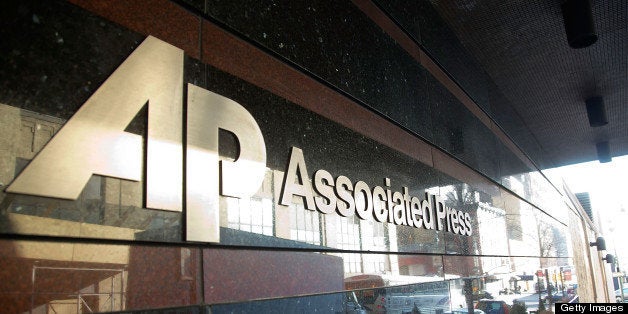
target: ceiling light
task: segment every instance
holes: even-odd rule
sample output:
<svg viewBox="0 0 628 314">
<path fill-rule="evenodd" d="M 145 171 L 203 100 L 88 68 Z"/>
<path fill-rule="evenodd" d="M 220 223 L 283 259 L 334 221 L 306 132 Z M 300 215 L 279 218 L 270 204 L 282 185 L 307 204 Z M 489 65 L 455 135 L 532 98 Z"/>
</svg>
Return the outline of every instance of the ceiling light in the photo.
<svg viewBox="0 0 628 314">
<path fill-rule="evenodd" d="M 608 120 L 605 107 L 602 96 L 594 96 L 586 100 L 586 105 L 587 113 L 589 121 L 591 127 L 597 127 L 602 126 L 608 124 Z"/>
<path fill-rule="evenodd" d="M 606 163 L 611 161 L 612 159 L 610 152 L 610 148 L 608 140 L 603 142 L 600 142 L 596 143 L 596 147 L 597 151 L 598 159 L 600 163 Z"/>
<path fill-rule="evenodd" d="M 571 48 L 584 48 L 591 45 L 597 41 L 597 37 L 591 11 L 591 5 L 589 0 L 565 0 L 561 5 L 565 28 L 569 45 Z"/>
<path fill-rule="evenodd" d="M 612 254 L 608 254 L 603 258 L 602 259 L 603 261 L 604 259 L 607 263 L 612 264 L 615 262 L 615 259 L 613 255 Z"/>
<path fill-rule="evenodd" d="M 605 241 L 603 237 L 598 237 L 596 240 L 596 242 L 591 242 L 590 244 L 591 248 L 593 246 L 597 246 L 597 250 L 600 251 L 606 250 Z"/>
</svg>

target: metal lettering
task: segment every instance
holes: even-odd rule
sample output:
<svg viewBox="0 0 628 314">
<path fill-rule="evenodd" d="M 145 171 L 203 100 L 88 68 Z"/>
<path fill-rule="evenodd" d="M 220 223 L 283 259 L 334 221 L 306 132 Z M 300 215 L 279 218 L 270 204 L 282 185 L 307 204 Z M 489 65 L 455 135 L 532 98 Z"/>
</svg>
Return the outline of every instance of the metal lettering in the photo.
<svg viewBox="0 0 628 314">
<path fill-rule="evenodd" d="M 302 150 L 292 146 L 288 168 L 285 173 L 282 187 L 282 191 L 280 200 L 280 204 L 288 206 L 292 201 L 293 195 L 302 196 L 305 200 L 305 207 L 310 210 L 315 210 L 315 203 L 313 198 L 311 184 L 307 172 Z M 298 183 L 299 177 L 301 182 L 302 183 Z"/>
<path fill-rule="evenodd" d="M 411 219 L 409 219 L 413 221 L 415 227 L 419 228 L 421 227 L 423 223 L 422 216 L 421 203 L 418 197 L 412 197 L 411 200 L 411 206 L 410 204 L 411 210 Z"/>
<path fill-rule="evenodd" d="M 434 206 L 436 216 L 437 230 L 443 230 L 444 226 L 442 220 L 447 217 L 446 210 L 443 200 L 439 197 L 441 196 L 435 195 L 434 198 L 435 202 Z"/>
<path fill-rule="evenodd" d="M 385 178 L 386 191 L 387 199 L 388 223 L 394 223 L 394 218 L 393 220 L 394 212 L 394 203 L 391 190 L 390 187 L 390 180 L 389 178 Z"/>
<path fill-rule="evenodd" d="M 85 103 L 30 163 L 8 188 L 8 192 L 76 200 L 90 177 L 95 174 L 140 182 L 142 174 L 142 138 L 123 131 L 144 105 L 148 102 L 148 123 L 146 172 L 146 207 L 174 211 L 182 211 L 182 113 L 183 51 L 158 39 L 149 36 L 120 66 Z"/>
<path fill-rule="evenodd" d="M 7 188 L 7 192 L 76 200 L 90 177 L 94 174 L 136 181 L 142 180 L 142 137 L 123 131 L 143 107 L 148 103 L 148 115 L 146 165 L 146 208 L 182 211 L 183 135 L 182 117 L 183 105 L 183 50 L 149 36 L 120 66 L 86 102 Z M 263 182 L 266 169 L 266 149 L 262 133 L 254 118 L 243 106 L 232 100 L 188 83 L 186 170 L 186 240 L 202 242 L 220 242 L 219 208 L 221 195 L 229 197 L 246 198 L 255 194 Z M 314 173 L 314 190 L 320 195 L 314 196 L 302 150 L 292 146 L 288 167 L 284 175 L 279 204 L 289 206 L 295 196 L 302 197 L 306 209 L 328 214 L 336 210 L 341 216 L 349 217 L 355 214 L 364 221 L 372 216 L 377 221 L 428 229 L 435 229 L 470 236 L 472 231 L 470 214 L 446 207 L 443 200 L 426 192 L 424 201 L 410 195 L 406 186 L 402 192 L 391 190 L 391 179 L 385 178 L 385 189 L 378 185 L 371 191 L 367 183 L 358 180 L 354 186 L 350 178 L 340 175 L 335 181 L 328 171 L 321 169 Z M 219 160 L 219 133 L 221 129 L 234 134 L 239 144 L 239 154 L 235 161 Z"/>
<path fill-rule="evenodd" d="M 431 230 L 435 228 L 435 225 L 434 216 L 432 212 L 432 196 L 428 193 L 426 191 L 425 195 L 425 199 L 421 203 L 421 207 L 423 215 L 423 225 L 425 229 L 429 229 Z"/>
<path fill-rule="evenodd" d="M 355 185 L 354 190 L 355 210 L 359 218 L 365 220 L 369 218 L 373 213 L 373 201 L 369 186 L 363 181 L 358 181 Z"/>
<path fill-rule="evenodd" d="M 187 241 L 212 242 L 219 242 L 219 194 L 238 198 L 249 197 L 255 194 L 263 182 L 266 163 L 266 150 L 261 131 L 251 114 L 243 107 L 234 101 L 196 86 L 188 84 L 188 120 L 186 156 L 187 165 L 186 222 L 186 237 Z M 233 162 L 223 160 L 219 162 L 218 149 L 219 128 L 233 133 L 239 141 L 239 157 Z"/>
<path fill-rule="evenodd" d="M 458 232 L 457 233 L 461 235 L 466 235 L 466 232 L 464 218 L 464 213 L 461 211 L 457 211 L 459 210 L 451 209 L 454 211 L 455 215 L 455 223 L 457 223 L 456 227 L 454 229 L 454 233 L 456 228 L 458 229 Z"/>
<path fill-rule="evenodd" d="M 337 211 L 341 216 L 348 217 L 352 216 L 354 212 L 355 207 L 355 203 L 351 193 L 350 193 L 353 189 L 352 183 L 348 177 L 344 176 L 339 176 L 336 180 L 336 192 L 338 197 L 340 201 L 337 204 Z"/>
<path fill-rule="evenodd" d="M 406 217 L 406 222 L 408 226 L 414 226 L 414 222 L 412 218 L 412 213 L 410 204 L 411 200 L 410 196 L 408 192 L 408 188 L 404 186 L 403 191 L 403 197 L 405 211 Z"/>
<path fill-rule="evenodd" d="M 453 233 L 458 234 L 460 233 L 460 230 L 458 226 L 459 221 L 458 218 L 458 211 L 449 207 L 446 207 L 447 217 L 447 231 L 453 231 Z"/>
<path fill-rule="evenodd" d="M 386 194 L 384 190 L 381 186 L 377 186 L 373 188 L 373 200 L 374 206 L 373 211 L 375 219 L 379 222 L 385 222 L 388 215 L 388 211 L 387 211 L 385 206 L 387 199 Z"/>
<path fill-rule="evenodd" d="M 313 197 L 302 150 L 293 146 L 282 186 L 281 205 L 290 205 L 294 196 L 304 197 L 307 206 L 308 200 L 313 199 L 316 207 L 320 213 L 329 214 L 335 210 L 340 216 L 349 217 L 355 214 L 362 220 L 366 220 L 372 217 L 379 222 L 388 222 L 393 224 L 448 232 L 461 235 L 471 235 L 470 215 L 446 206 L 444 200 L 439 196 L 425 192 L 425 198 L 422 202 L 418 197 L 410 195 L 408 187 L 402 187 L 402 192 L 392 190 L 390 178 L 384 178 L 385 188 L 376 185 L 371 191 L 367 183 L 363 181 L 357 181 L 354 185 L 349 177 L 339 175 L 334 182 L 332 174 L 321 168 L 314 173 L 314 190 L 318 195 Z"/>
<path fill-rule="evenodd" d="M 464 217 L 466 226 L 466 234 L 467 236 L 471 236 L 472 234 L 472 228 L 470 218 L 470 214 L 468 213 L 464 213 Z"/>
<path fill-rule="evenodd" d="M 393 195 L 393 200 L 394 206 L 392 210 L 393 212 L 393 223 L 397 225 L 406 225 L 406 220 L 405 209 L 403 205 L 403 196 L 401 192 L 394 192 Z"/>
<path fill-rule="evenodd" d="M 315 172 L 314 177 L 314 187 L 317 193 L 318 193 L 323 197 L 316 197 L 315 199 L 316 207 L 321 213 L 328 214 L 334 211 L 336 207 L 337 198 L 334 192 L 334 181 L 332 176 L 327 170 L 320 169 Z"/>
</svg>

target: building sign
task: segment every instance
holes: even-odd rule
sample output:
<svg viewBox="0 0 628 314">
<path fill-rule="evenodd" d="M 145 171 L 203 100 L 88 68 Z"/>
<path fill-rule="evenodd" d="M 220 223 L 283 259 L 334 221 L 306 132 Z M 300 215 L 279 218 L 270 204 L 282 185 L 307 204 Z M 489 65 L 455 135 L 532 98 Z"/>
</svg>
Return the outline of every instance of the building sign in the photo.
<svg viewBox="0 0 628 314">
<path fill-rule="evenodd" d="M 377 221 L 420 228 L 442 230 L 461 235 L 472 235 L 470 214 L 447 207 L 439 196 L 425 193 L 425 199 L 421 200 L 417 197 L 409 195 L 407 186 L 403 188 L 403 192 L 392 191 L 389 177 L 384 179 L 385 187 L 376 186 L 372 189 L 363 181 L 357 181 L 354 185 L 348 177 L 340 175 L 334 180 L 332 175 L 327 171 L 319 168 L 314 174 L 313 188 L 320 196 L 314 197 L 302 150 L 298 148 L 292 147 L 289 164 L 284 176 L 280 201 L 281 205 L 290 205 L 294 196 L 299 196 L 304 198 L 305 209 L 316 210 L 326 215 L 335 211 L 340 215 L 346 217 L 354 214 L 363 220 L 373 218 Z"/>
<path fill-rule="evenodd" d="M 140 182 L 145 168 L 146 208 L 181 212 L 183 208 L 183 187 L 185 183 L 186 241 L 219 242 L 219 195 L 240 198 L 249 197 L 256 193 L 263 182 L 266 164 L 266 147 L 261 131 L 254 118 L 243 106 L 232 100 L 191 84 L 187 84 L 187 105 L 186 146 L 183 148 L 183 82 L 184 54 L 182 50 L 155 38 L 149 36 L 96 91 L 7 188 L 7 192 L 76 200 L 90 177 L 94 174 Z M 371 188 L 363 181 L 352 182 L 347 176 L 340 176 L 335 179 L 328 171 L 320 169 L 315 172 L 311 182 L 301 149 L 293 147 L 283 181 L 280 205 L 290 205 L 295 197 L 303 198 L 306 209 L 328 214 L 335 212 L 342 216 L 356 215 L 360 218 L 419 228 L 441 230 L 467 236 L 472 234 L 470 215 L 444 205 L 440 197 L 426 193 L 424 200 L 409 194 L 407 186 L 401 191 L 392 191 L 389 178 L 384 178 L 384 185 Z M 219 160 L 219 128 L 233 133 L 239 142 L 239 156 L 235 161 Z M 123 131 L 146 103 L 148 106 L 148 123 L 145 158 L 141 136 Z M 183 164 L 184 150 L 186 161 L 186 179 L 183 183 Z"/>
</svg>

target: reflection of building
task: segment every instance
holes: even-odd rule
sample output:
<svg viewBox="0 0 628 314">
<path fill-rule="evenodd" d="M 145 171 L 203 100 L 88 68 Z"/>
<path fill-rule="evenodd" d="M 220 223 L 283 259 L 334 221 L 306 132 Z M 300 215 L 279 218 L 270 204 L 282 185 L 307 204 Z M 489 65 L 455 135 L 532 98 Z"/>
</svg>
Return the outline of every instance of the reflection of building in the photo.
<svg viewBox="0 0 628 314">
<path fill-rule="evenodd" d="M 301 198 L 295 198 L 295 204 L 289 207 L 279 205 L 275 200 L 279 193 L 283 172 L 267 170 L 263 185 L 255 196 L 245 199 L 221 197 L 221 227 L 317 245 L 352 251 L 367 250 L 377 252 L 384 252 L 388 250 L 389 236 L 394 237 L 395 230 L 386 228 L 386 224 L 361 220 L 354 216 L 346 218 L 337 216 L 323 215 L 318 212 L 304 209 Z M 117 179 L 94 176 L 89 182 L 77 201 L 60 201 L 50 204 L 47 200 L 35 197 L 22 196 L 12 202 L 13 211 L 19 211 L 20 215 L 12 215 L 11 222 L 13 227 L 28 224 L 15 221 L 28 219 L 21 215 L 25 215 L 41 216 L 92 224 L 92 228 L 104 228 L 97 225 L 122 227 L 107 229 L 107 236 L 122 239 L 136 239 L 149 240 L 156 236 L 163 236 L 150 230 L 166 228 L 180 224 L 179 218 L 169 213 L 150 211 L 142 209 L 142 183 Z M 16 163 L 16 173 L 20 172 L 51 137 L 64 121 L 26 111 L 14 111 L 14 119 L 21 119 L 22 130 Z M 346 274 L 365 273 L 390 273 L 397 263 L 394 257 L 378 254 L 343 253 Z M 63 235 L 72 236 L 74 231 L 69 228 L 61 231 Z M 42 212 L 36 208 L 47 206 L 52 212 Z M 36 232 L 37 228 L 20 229 L 20 232 Z M 171 239 L 177 239 L 182 235 L 170 234 Z M 275 222 L 289 220 L 289 224 Z M 73 212 L 65 204 L 75 208 Z"/>
<path fill-rule="evenodd" d="M 5 306 L 3 310 L 9 313 L 23 313 L 32 309 L 34 313 L 71 313 L 80 308 L 80 312 L 99 312 L 117 310 L 122 310 L 127 302 L 129 250 L 119 246 L 111 245 L 97 245 L 77 244 L 73 245 L 49 243 L 45 244 L 28 241 L 17 242 L 14 246 L 3 240 L 1 258 L 4 271 L 2 273 L 3 291 L 11 291 L 11 294 L 3 294 L 1 301 Z"/>
<path fill-rule="evenodd" d="M 342 265 L 339 258 L 327 255 L 310 253 L 291 254 L 278 252 L 272 253 L 233 250 L 217 253 L 210 250 L 204 251 L 204 265 L 199 264 L 201 257 L 198 249 L 116 245 L 90 244 L 67 245 L 63 243 L 49 243 L 45 245 L 31 241 L 22 241 L 14 245 L 7 241 L 0 241 L 2 252 L 0 259 L 6 271 L 1 276 L 4 291 L 12 291 L 9 295 L 3 295 L 0 301 L 5 303 L 4 311 L 8 313 L 23 313 L 33 308 L 33 313 L 82 313 L 116 311 L 152 307 L 163 307 L 196 303 L 203 299 L 201 285 L 212 286 L 215 292 L 207 291 L 206 299 L 220 302 L 236 299 L 257 298 L 270 295 L 265 287 L 269 281 L 279 280 L 284 283 L 273 292 L 277 297 L 289 292 L 312 293 L 331 290 L 338 291 L 343 287 Z M 205 282 L 197 280 L 202 267 L 205 271 Z M 309 272 L 298 272 L 302 268 L 307 268 Z M 147 260 L 153 267 L 146 267 Z M 15 254 L 21 257 L 7 257 Z"/>
<path fill-rule="evenodd" d="M 540 267 L 555 269 L 569 260 L 550 259 L 537 263 L 506 257 L 484 258 L 444 258 L 440 256 L 407 254 L 393 255 L 381 253 L 389 251 L 412 252 L 438 252 L 443 249 L 450 254 L 467 254 L 475 252 L 490 255 L 510 254 L 515 255 L 539 255 L 545 257 L 567 256 L 566 240 L 560 225 L 527 216 L 532 211 L 527 203 L 504 198 L 493 198 L 465 184 L 449 185 L 440 188 L 440 194 L 445 195 L 445 205 L 471 213 L 476 224 L 473 238 L 445 235 L 443 243 L 434 231 L 420 228 L 400 228 L 390 224 L 360 219 L 356 216 L 342 217 L 305 209 L 302 198 L 295 197 L 292 206 L 280 206 L 277 201 L 283 177 L 283 171 L 267 169 L 264 181 L 258 192 L 250 198 L 221 197 L 220 225 L 246 239 L 245 233 L 279 238 L 324 248 L 339 249 L 353 253 L 330 253 L 342 257 L 347 287 L 362 276 L 387 276 L 395 280 L 375 284 L 408 284 L 431 280 L 444 273 L 445 278 L 454 279 L 469 276 L 486 277 L 473 283 L 476 290 L 514 288 L 512 278 Z M 181 224 L 178 214 L 142 209 L 142 183 L 93 175 L 77 201 L 50 201 L 40 197 L 20 196 L 11 200 L 8 219 L 3 220 L 7 231 L 38 234 L 37 222 L 61 224 L 60 235 L 102 234 L 109 238 L 134 240 L 170 239 L 176 241 L 182 239 L 176 228 Z M 156 303 L 139 296 L 143 288 L 152 284 L 149 274 L 123 277 L 127 269 L 138 275 L 146 271 L 132 262 L 115 265 L 74 265 L 70 267 L 32 266 L 42 274 L 51 271 L 92 272 L 96 277 L 99 272 L 108 273 L 118 271 L 118 275 L 102 279 L 99 283 L 82 287 L 76 286 L 72 292 L 76 299 L 51 299 L 37 303 L 56 309 L 82 303 L 102 310 L 119 309 L 121 297 L 131 306 Z M 14 111 L 12 118 L 22 124 L 20 139 L 13 158 L 7 158 L 15 161 L 15 173 L 19 173 L 64 121 L 26 111 Z M 187 248 L 174 255 L 153 255 L 150 259 L 162 259 L 161 264 L 168 264 L 170 259 L 181 261 L 168 267 L 173 268 L 180 267 L 181 274 L 167 281 L 182 283 L 178 290 L 191 291 L 184 303 L 194 303 L 198 283 L 190 279 L 196 276 L 191 268 L 198 268 L 198 256 Z M 179 296 L 169 300 L 166 292 L 149 288 L 151 296 L 163 293 L 162 305 L 174 304 Z M 126 298 L 124 285 L 136 293 Z M 103 285 L 114 282 L 114 288 L 105 289 Z M 153 250 L 139 254 L 147 258 Z M 507 212 L 498 205 L 505 201 Z M 534 242 L 541 243 L 536 247 L 529 247 Z M 221 257 L 224 263 L 234 263 Z M 34 300 L 41 297 L 36 291 Z M 494 237 L 504 233 L 508 237 Z M 113 295 L 120 296 L 116 302 Z M 358 253 L 368 251 L 377 253 Z"/>
</svg>

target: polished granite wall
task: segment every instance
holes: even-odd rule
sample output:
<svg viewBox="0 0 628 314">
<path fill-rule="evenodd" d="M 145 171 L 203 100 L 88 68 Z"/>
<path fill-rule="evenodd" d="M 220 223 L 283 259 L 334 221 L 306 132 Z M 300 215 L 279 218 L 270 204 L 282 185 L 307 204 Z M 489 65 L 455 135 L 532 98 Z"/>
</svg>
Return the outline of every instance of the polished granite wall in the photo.
<svg viewBox="0 0 628 314">
<path fill-rule="evenodd" d="M 263 312 L 344 312 L 356 304 L 376 308 L 380 296 L 412 295 L 421 310 L 431 311 L 464 306 L 467 300 L 482 298 L 477 289 L 501 286 L 501 280 L 485 274 L 477 265 L 495 265 L 512 269 L 514 275 L 524 269 L 540 267 L 538 258 L 527 257 L 417 256 L 398 256 L 408 258 L 434 259 L 439 263 L 435 273 L 429 276 L 385 276 L 366 275 L 344 278 L 343 261 L 351 258 L 346 255 L 312 251 L 302 252 L 184 246 L 177 247 L 150 244 L 90 243 L 44 239 L 0 241 L 0 256 L 3 266 L 0 301 L 6 313 L 21 313 L 30 310 L 39 311 L 76 312 L 78 297 L 81 301 L 80 312 L 87 312 L 87 308 L 99 312 L 161 309 L 202 304 L 209 304 L 212 312 L 258 313 Z M 523 291 L 533 290 L 536 279 L 519 282 Z M 549 259 L 543 267 L 550 267 L 553 261 Z M 465 290 L 464 285 L 474 289 L 473 293 Z"/>
<path fill-rule="evenodd" d="M 84 291 L 104 311 L 164 307 L 282 297 L 367 288 L 346 279 L 371 274 L 398 276 L 375 283 L 376 287 L 415 285 L 407 289 L 421 291 L 420 282 L 442 282 L 459 288 L 459 280 L 496 274 L 517 274 L 571 264 L 570 240 L 567 230 L 569 208 L 552 184 L 502 138 L 492 122 L 481 119 L 437 73 L 404 47 L 364 13 L 365 1 L 313 2 L 306 5 L 289 1 L 237 3 L 216 1 L 166 2 L 4 1 L 1 12 L 0 95 L 0 180 L 3 190 L 98 87 L 149 34 L 185 50 L 184 81 L 237 101 L 254 116 L 267 144 L 266 176 L 259 192 L 250 199 L 221 198 L 219 243 L 192 245 L 185 243 L 183 214 L 144 208 L 143 183 L 94 175 L 76 201 L 0 193 L 0 232 L 4 236 L 2 257 L 17 271 L 1 273 L 19 286 L 3 286 L 2 304 L 18 299 L 15 313 L 31 306 L 69 306 L 62 295 Z M 408 187 L 410 194 L 422 197 L 426 192 L 443 197 L 446 205 L 471 215 L 473 235 L 469 236 L 308 211 L 298 197 L 291 206 L 280 206 L 277 201 L 291 146 L 302 148 L 310 175 L 319 168 L 375 187 L 390 178 L 393 191 Z M 498 119 L 503 104 L 488 78 L 467 57 L 428 2 L 417 2 L 417 13 L 408 15 L 392 2 L 379 4 L 378 8 L 399 22 L 418 44 L 478 105 L 508 131 L 507 115 Z M 222 133 L 220 153 L 227 158 L 237 155 L 237 141 Z M 141 111 L 125 131 L 141 135 L 146 133 L 146 111 Z M 313 302 L 328 309 L 349 304 L 342 293 Z M 90 272 L 97 274 L 59 288 L 51 287 L 64 272 L 78 277 Z M 180 294 L 167 295 L 165 282 L 176 286 Z M 42 269 L 41 281 L 29 281 L 32 271 Z M 463 293 L 448 287 L 451 300 Z"/>
</svg>

